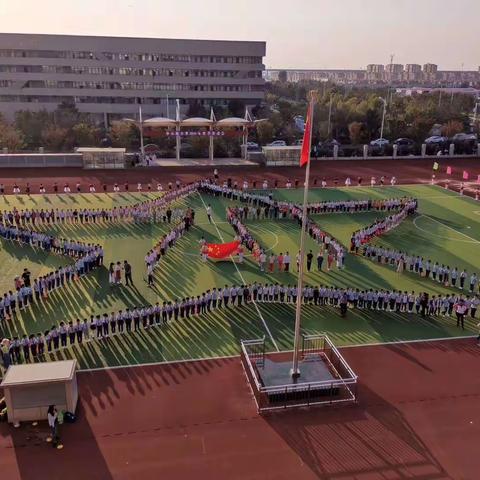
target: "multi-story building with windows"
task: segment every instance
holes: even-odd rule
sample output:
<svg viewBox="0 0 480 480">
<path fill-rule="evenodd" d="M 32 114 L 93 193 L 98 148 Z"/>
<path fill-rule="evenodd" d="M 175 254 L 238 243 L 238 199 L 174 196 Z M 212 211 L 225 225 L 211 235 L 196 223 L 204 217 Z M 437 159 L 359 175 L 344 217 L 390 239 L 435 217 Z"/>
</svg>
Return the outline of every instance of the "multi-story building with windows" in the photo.
<svg viewBox="0 0 480 480">
<path fill-rule="evenodd" d="M 174 106 L 179 98 L 183 114 L 187 113 L 189 105 L 198 104 L 206 107 L 218 105 L 225 106 L 232 100 L 237 100 L 248 106 L 254 106 L 262 100 L 264 95 L 263 63 L 266 47 L 266 42 L 163 39 L 29 34 L 0 34 L 0 112 L 8 118 L 12 118 L 17 110 L 55 110 L 60 102 L 73 102 L 79 110 L 105 120 L 138 114 L 140 104 L 145 117 L 174 115 Z"/>
<path fill-rule="evenodd" d="M 403 79 L 407 81 L 412 81 L 414 82 L 422 80 L 422 69 L 421 65 L 417 64 L 406 64 L 404 70 Z"/>
<path fill-rule="evenodd" d="M 480 84 L 480 68 L 476 70 L 447 71 L 439 70 L 436 64 L 427 63 L 423 67 L 419 64 L 386 64 L 370 64 L 363 70 L 339 69 L 312 69 L 308 70 L 298 69 L 266 69 L 263 75 L 267 81 L 280 81 L 296 82 L 308 80 L 323 81 L 328 80 L 338 84 L 343 84 L 364 86 L 369 85 L 373 87 L 393 85 L 399 88 L 408 88 L 412 86 L 421 86 L 427 88 L 434 87 L 465 88 L 469 87 L 478 88 Z"/>
</svg>

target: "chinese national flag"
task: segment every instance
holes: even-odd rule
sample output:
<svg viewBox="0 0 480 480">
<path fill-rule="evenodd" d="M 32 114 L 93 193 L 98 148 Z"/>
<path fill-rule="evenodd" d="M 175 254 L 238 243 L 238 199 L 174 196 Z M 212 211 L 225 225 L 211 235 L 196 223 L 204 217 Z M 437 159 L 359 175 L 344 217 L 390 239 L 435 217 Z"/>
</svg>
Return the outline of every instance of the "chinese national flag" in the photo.
<svg viewBox="0 0 480 480">
<path fill-rule="evenodd" d="M 310 159 L 311 140 L 312 132 L 313 101 L 310 101 L 307 112 L 307 116 L 305 125 L 304 134 L 302 145 L 300 161 L 300 165 L 301 167 L 308 163 Z"/>
<path fill-rule="evenodd" d="M 233 241 L 233 242 L 217 244 L 209 243 L 205 244 L 208 258 L 221 259 L 228 257 L 237 253 L 240 243 L 239 241 Z"/>
</svg>

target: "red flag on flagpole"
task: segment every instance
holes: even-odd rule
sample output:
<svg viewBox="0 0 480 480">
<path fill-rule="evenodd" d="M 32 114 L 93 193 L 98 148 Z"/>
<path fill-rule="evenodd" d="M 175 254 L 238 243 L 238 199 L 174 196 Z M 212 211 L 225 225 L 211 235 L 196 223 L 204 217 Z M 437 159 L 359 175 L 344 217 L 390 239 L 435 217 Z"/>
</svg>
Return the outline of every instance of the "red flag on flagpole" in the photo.
<svg viewBox="0 0 480 480">
<path fill-rule="evenodd" d="M 446 173 L 447 175 L 451 175 L 452 174 L 452 170 L 451 166 L 447 166 Z"/>
<path fill-rule="evenodd" d="M 469 174 L 465 169 L 463 172 L 463 180 L 468 180 L 469 178 Z"/>
<path fill-rule="evenodd" d="M 307 114 L 301 151 L 300 164 L 301 167 L 308 163 L 310 159 L 312 128 L 313 101 L 310 101 L 308 107 Z"/>
</svg>

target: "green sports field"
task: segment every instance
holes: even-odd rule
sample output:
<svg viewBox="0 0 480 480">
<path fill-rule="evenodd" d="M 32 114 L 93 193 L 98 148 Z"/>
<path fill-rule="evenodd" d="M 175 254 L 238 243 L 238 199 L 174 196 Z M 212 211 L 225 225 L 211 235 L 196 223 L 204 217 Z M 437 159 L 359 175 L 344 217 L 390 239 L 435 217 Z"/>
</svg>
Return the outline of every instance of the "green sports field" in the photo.
<svg viewBox="0 0 480 480">
<path fill-rule="evenodd" d="M 102 223 L 78 225 L 64 224 L 47 228 L 55 235 L 105 245 L 105 264 L 126 259 L 132 264 L 135 287 L 109 286 L 107 268 L 101 268 L 70 287 L 55 291 L 45 303 L 22 312 L 18 319 L 1 324 L 0 333 L 8 335 L 40 332 L 60 322 L 89 316 L 198 294 L 215 286 L 261 282 L 296 283 L 296 273 L 262 273 L 249 256 L 241 266 L 232 262 L 204 263 L 199 256 L 199 241 L 202 236 L 209 242 L 231 241 L 235 233 L 225 219 L 227 200 L 196 193 L 178 205 L 196 209 L 196 226 L 169 251 L 156 272 L 154 289 L 148 288 L 145 281 L 144 257 L 148 250 L 170 227 L 165 224 Z M 95 341 L 81 347 L 68 348 L 56 354 L 56 358 L 77 357 L 84 368 L 164 361 L 237 354 L 239 339 L 266 336 L 270 349 L 292 349 L 294 309 L 291 305 L 258 304 L 229 311 L 216 311 L 207 315 L 128 335 L 119 335 L 101 343 Z M 480 273 L 480 204 L 469 198 L 432 186 L 417 185 L 379 188 L 315 189 L 310 192 L 310 201 L 411 196 L 419 198 L 419 213 L 376 242 L 385 246 L 417 254 L 459 269 Z M 326 332 L 340 345 L 472 335 L 475 330 L 474 322 L 469 319 L 465 333 L 456 328 L 453 319 L 431 318 L 424 320 L 415 315 L 361 311 L 349 311 L 347 318 L 341 319 L 336 309 L 304 307 L 303 329 L 307 332 Z M 345 270 L 313 271 L 306 275 L 306 283 L 367 288 L 425 291 L 436 294 L 454 290 L 410 273 L 398 274 L 390 267 L 378 264 L 361 257 L 347 255 Z M 97 208 L 137 202 L 158 194 L 102 194 L 11 196 L 0 198 L 0 209 L 25 208 L 67 208 L 82 207 Z M 13 288 L 13 280 L 26 266 L 35 278 L 70 260 L 1 240 L 0 245 L 0 294 Z M 289 251 L 293 258 L 298 250 L 299 230 L 297 224 L 289 220 L 248 221 L 248 227 L 264 247 L 277 253 Z M 367 213 L 314 215 L 315 222 L 348 247 L 352 231 L 370 223 L 383 214 Z M 274 190 L 275 198 L 301 202 L 302 190 Z M 207 203 L 212 205 L 214 222 L 209 224 L 205 210 Z M 319 247 L 308 237 L 307 246 L 315 253 Z"/>
</svg>

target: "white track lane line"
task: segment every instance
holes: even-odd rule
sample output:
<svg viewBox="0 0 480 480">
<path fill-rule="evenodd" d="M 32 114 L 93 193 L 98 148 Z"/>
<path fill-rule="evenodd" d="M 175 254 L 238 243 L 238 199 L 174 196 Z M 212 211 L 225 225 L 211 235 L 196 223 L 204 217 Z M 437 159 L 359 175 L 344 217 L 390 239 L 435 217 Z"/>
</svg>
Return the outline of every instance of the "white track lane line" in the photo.
<svg viewBox="0 0 480 480">
<path fill-rule="evenodd" d="M 256 302 L 252 298 L 252 301 L 263 324 L 265 329 L 269 336 L 277 352 L 280 350 L 261 312 Z M 224 238 L 219 229 L 217 224 L 215 222 L 212 214 L 212 223 L 215 227 L 218 235 L 221 241 L 225 242 Z M 243 285 L 247 284 L 232 256 L 231 258 L 233 263 L 239 275 Z M 206 211 L 207 207 L 202 195 L 199 191 L 198 193 Z"/>
<path fill-rule="evenodd" d="M 453 231 L 469 239 L 475 243 L 480 243 L 480 241 L 474 238 L 447 225 L 442 222 L 441 222 L 430 216 L 425 214 L 420 215 L 423 216 Z"/>
<path fill-rule="evenodd" d="M 197 362 L 225 360 L 240 358 L 238 354 L 233 355 L 194 358 L 154 362 L 99 367 L 89 368 L 81 368 L 77 370 L 80 373 L 94 372 L 98 371 L 122 369 L 175 364 L 181 364 L 193 362 Z M 369 347 L 377 347 L 393 345 L 404 345 L 420 343 L 440 342 L 475 339 L 478 335 L 464 335 L 466 336 L 447 337 L 423 339 L 405 340 L 401 340 L 385 342 L 358 344 L 339 345 L 338 349 Z M 293 350 L 282 350 L 283 353 L 293 352 Z M 274 352 L 265 352 L 268 353 L 276 353 Z"/>
</svg>

